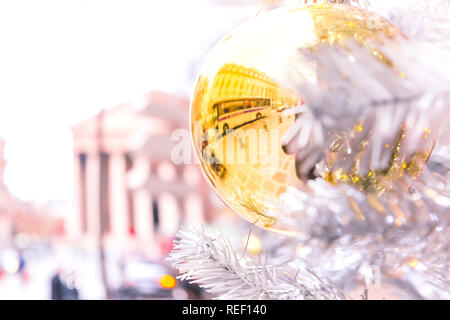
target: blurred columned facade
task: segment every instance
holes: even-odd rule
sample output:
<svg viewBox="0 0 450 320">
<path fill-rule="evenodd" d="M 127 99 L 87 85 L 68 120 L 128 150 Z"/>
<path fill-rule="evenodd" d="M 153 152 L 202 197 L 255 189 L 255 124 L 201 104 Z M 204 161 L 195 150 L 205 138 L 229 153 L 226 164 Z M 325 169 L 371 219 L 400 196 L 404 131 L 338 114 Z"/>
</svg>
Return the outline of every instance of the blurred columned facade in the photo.
<svg viewBox="0 0 450 320">
<path fill-rule="evenodd" d="M 172 148 L 179 142 L 170 140 L 172 133 L 175 129 L 188 127 L 188 115 L 189 101 L 173 95 L 152 91 L 141 98 L 105 111 L 72 127 L 74 138 L 75 174 L 75 196 L 76 210 L 69 224 L 69 232 L 71 236 L 78 236 L 90 243 L 98 237 L 102 222 L 106 245 L 117 248 L 140 247 L 144 249 L 149 248 L 159 240 L 172 237 L 181 224 L 202 224 L 212 221 L 211 189 L 202 177 L 197 165 L 193 164 L 174 165 L 171 159 Z"/>
</svg>

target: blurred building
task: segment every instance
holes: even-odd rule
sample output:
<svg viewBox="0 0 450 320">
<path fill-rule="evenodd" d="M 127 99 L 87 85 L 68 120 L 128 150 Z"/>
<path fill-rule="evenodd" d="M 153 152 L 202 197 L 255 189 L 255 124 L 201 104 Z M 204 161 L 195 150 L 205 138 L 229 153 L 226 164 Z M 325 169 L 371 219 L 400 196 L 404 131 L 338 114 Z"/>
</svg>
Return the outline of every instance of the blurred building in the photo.
<svg viewBox="0 0 450 320">
<path fill-rule="evenodd" d="M 11 245 L 21 247 L 26 242 L 17 240 L 29 239 L 28 244 L 32 240 L 44 240 L 54 236 L 58 236 L 62 235 L 64 228 L 63 219 L 57 217 L 48 210 L 48 206 L 43 206 L 37 207 L 36 205 L 22 201 L 14 197 L 9 191 L 4 180 L 4 173 L 6 165 L 6 161 L 4 155 L 5 142 L 0 139 L 0 249 Z"/>
<path fill-rule="evenodd" d="M 75 196 L 76 210 L 68 226 L 70 236 L 81 237 L 88 245 L 97 240 L 100 233 L 104 234 L 106 245 L 117 249 L 138 248 L 147 249 L 158 243 L 164 246 L 164 239 L 170 239 L 182 224 L 201 224 L 212 221 L 211 188 L 207 185 L 196 164 L 187 164 L 175 165 L 171 160 L 171 152 L 178 141 L 172 141 L 171 137 L 174 130 L 188 127 L 188 100 L 169 94 L 153 91 L 140 98 L 107 110 L 72 127 L 74 139 L 75 173 L 76 192 Z M 187 148 L 191 147 L 189 138 Z"/>
<path fill-rule="evenodd" d="M 4 156 L 4 146 L 5 144 L 3 140 L 0 140 L 0 247 L 5 246 L 8 241 L 11 237 L 12 225 L 11 216 L 11 212 L 13 207 L 11 198 L 4 182 L 4 171 L 6 164 Z"/>
</svg>

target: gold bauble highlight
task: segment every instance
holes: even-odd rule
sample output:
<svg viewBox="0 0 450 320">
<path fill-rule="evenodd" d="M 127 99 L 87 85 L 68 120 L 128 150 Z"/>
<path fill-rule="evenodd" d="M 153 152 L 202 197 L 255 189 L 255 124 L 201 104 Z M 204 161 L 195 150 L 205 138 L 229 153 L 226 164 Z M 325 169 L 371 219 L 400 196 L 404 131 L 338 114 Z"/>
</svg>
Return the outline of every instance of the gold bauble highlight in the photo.
<svg viewBox="0 0 450 320">
<path fill-rule="evenodd" d="M 295 116 L 283 116 L 281 111 L 304 104 L 301 94 L 286 85 L 284 80 L 286 64 L 291 56 L 298 53 L 298 49 L 314 49 L 317 45 L 344 46 L 345 40 L 354 39 L 384 63 L 390 63 L 381 52 L 365 44 L 365 40 L 372 40 L 380 34 L 386 37 L 393 37 L 401 32 L 390 23 L 379 16 L 358 8 L 342 5 L 285 6 L 246 21 L 222 40 L 214 49 L 204 65 L 193 96 L 190 114 L 192 138 L 204 172 L 219 196 L 229 207 L 250 222 L 267 229 L 289 234 L 296 234 L 289 222 L 290 217 L 282 216 L 284 211 L 280 209 L 290 200 L 285 198 L 285 191 L 291 187 L 306 191 L 306 185 L 296 176 L 294 155 L 283 153 L 280 139 L 295 121 Z M 314 68 L 310 66 L 301 71 L 308 77 L 315 77 Z"/>
</svg>

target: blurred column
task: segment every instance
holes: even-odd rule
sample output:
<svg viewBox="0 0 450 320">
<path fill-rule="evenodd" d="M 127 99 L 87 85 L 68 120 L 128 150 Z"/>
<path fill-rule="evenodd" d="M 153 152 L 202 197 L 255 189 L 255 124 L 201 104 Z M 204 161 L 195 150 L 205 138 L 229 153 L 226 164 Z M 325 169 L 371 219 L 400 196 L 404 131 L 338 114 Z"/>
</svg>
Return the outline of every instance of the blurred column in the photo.
<svg viewBox="0 0 450 320">
<path fill-rule="evenodd" d="M 151 197 L 149 191 L 146 187 L 146 182 L 150 173 L 150 163 L 148 158 L 142 155 L 136 155 L 134 159 L 134 165 L 132 171 L 128 176 L 128 187 L 132 189 L 132 197 L 134 205 L 133 207 L 134 221 L 135 219 L 134 225 L 136 234 L 139 239 L 143 241 L 148 241 L 153 238 L 154 230 L 153 232 L 152 206 Z"/>
<path fill-rule="evenodd" d="M 176 199 L 172 194 L 168 193 L 162 193 L 158 198 L 158 202 L 160 210 L 160 221 L 159 226 L 160 224 L 159 230 L 160 234 L 164 236 L 172 236 L 178 231 L 179 225 L 180 215 L 179 213 L 180 209 Z"/>
<path fill-rule="evenodd" d="M 82 231 L 83 218 L 83 210 L 85 210 L 85 206 L 83 202 L 83 197 L 85 197 L 85 193 L 83 189 L 82 182 L 82 176 L 80 160 L 80 154 L 75 152 L 74 161 L 74 183 L 75 187 L 73 201 L 73 210 L 70 214 L 68 219 L 68 223 L 66 224 L 69 237 L 82 235 L 83 229 Z"/>
<path fill-rule="evenodd" d="M 99 207 L 100 207 L 99 191 L 100 185 L 100 159 L 98 154 L 87 154 L 86 167 L 87 175 L 86 184 L 87 215 L 87 231 L 90 236 L 98 236 L 100 231 Z"/>
<path fill-rule="evenodd" d="M 212 216 L 214 211 L 210 199 L 210 195 L 211 189 L 202 175 L 198 167 L 193 165 L 190 165 L 185 168 L 183 172 L 183 178 L 185 183 L 191 187 L 192 191 L 186 198 L 186 223 L 189 224 L 196 225 L 206 223 L 212 220 L 210 216 Z"/>
<path fill-rule="evenodd" d="M 210 223 L 215 220 L 215 215 L 216 209 L 212 201 L 212 189 L 205 180 L 200 184 L 197 186 L 198 193 L 201 197 L 203 202 L 203 223 Z M 201 177 L 201 179 L 206 179 L 203 177 Z"/>
<path fill-rule="evenodd" d="M 148 191 L 143 188 L 135 191 L 133 196 L 134 196 L 135 207 L 136 221 L 136 232 L 139 239 L 146 242 L 152 240 L 154 235 L 153 225 L 152 210 L 151 212 L 152 206 L 151 198 Z"/>
<path fill-rule="evenodd" d="M 175 199 L 177 208 L 177 222 L 176 229 L 178 230 L 179 227 L 184 224 L 186 217 L 186 206 L 185 197 L 188 193 L 182 193 L 180 194 L 174 194 Z M 185 184 L 184 177 L 184 172 L 185 166 L 181 165 L 176 165 L 174 166 L 176 174 L 174 182 L 180 184 Z"/>
<path fill-rule="evenodd" d="M 109 187 L 110 193 L 110 203 L 112 230 L 113 236 L 121 242 L 127 238 L 129 229 L 127 193 L 126 180 L 126 160 L 124 155 L 120 153 L 113 153 L 111 155 L 109 171 L 110 177 L 110 183 Z"/>
<path fill-rule="evenodd" d="M 175 198 L 177 206 L 177 212 L 178 218 L 177 225 L 177 229 L 186 222 L 186 215 L 187 211 L 186 208 L 186 204 L 185 197 L 181 196 L 176 196 Z"/>
<path fill-rule="evenodd" d="M 205 223 L 204 212 L 204 207 L 203 209 L 204 204 L 201 197 L 196 194 L 191 194 L 185 198 L 185 202 L 184 225 L 193 226 L 197 226 L 201 225 Z"/>
</svg>

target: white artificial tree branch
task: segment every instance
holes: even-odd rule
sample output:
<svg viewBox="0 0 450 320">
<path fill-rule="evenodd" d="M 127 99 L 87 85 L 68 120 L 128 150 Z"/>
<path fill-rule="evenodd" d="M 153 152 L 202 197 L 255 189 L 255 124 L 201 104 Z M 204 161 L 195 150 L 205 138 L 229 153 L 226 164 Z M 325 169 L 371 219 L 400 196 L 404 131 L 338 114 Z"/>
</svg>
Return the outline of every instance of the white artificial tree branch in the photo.
<svg viewBox="0 0 450 320">
<path fill-rule="evenodd" d="M 178 238 L 168 260 L 172 262 L 173 266 L 179 270 L 181 274 L 180 279 L 199 284 L 218 299 L 310 299 L 344 299 L 349 298 L 327 278 L 319 276 L 310 269 L 298 267 L 293 269 L 286 267 L 276 267 L 264 264 L 260 259 L 256 260 L 247 256 L 240 259 L 232 247 L 229 241 L 223 234 L 211 235 L 205 234 L 203 230 L 196 228 L 180 230 L 177 235 Z"/>
</svg>

